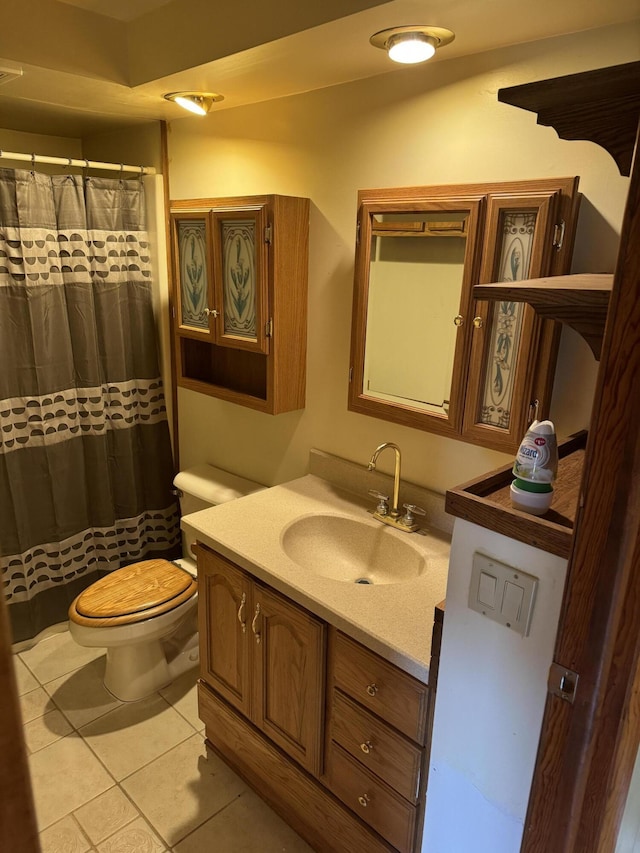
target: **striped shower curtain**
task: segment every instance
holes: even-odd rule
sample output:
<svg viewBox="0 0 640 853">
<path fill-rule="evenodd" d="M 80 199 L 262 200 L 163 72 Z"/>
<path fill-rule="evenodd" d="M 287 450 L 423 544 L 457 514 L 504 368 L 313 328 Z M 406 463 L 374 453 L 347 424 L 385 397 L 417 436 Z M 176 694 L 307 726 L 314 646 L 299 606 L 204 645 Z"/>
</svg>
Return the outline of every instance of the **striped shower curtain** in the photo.
<svg viewBox="0 0 640 853">
<path fill-rule="evenodd" d="M 144 212 L 144 189 L 141 181 L 41 175 L 27 170 L 0 169 L 0 564 L 4 595 L 9 606 L 14 642 L 30 639 L 48 626 L 65 620 L 69 603 L 84 588 L 106 572 L 144 558 L 177 556 L 179 549 L 178 511 L 172 491 L 173 468 L 152 309 L 152 280 Z"/>
</svg>

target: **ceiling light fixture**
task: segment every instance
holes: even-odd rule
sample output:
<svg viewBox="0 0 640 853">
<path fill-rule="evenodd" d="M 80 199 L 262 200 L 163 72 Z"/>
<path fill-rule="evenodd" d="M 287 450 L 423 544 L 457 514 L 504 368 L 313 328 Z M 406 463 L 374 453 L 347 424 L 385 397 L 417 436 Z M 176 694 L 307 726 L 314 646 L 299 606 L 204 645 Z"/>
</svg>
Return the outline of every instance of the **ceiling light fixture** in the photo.
<svg viewBox="0 0 640 853">
<path fill-rule="evenodd" d="M 214 102 L 218 102 L 223 100 L 224 96 L 216 93 L 192 92 L 174 92 L 165 94 L 164 98 L 177 104 L 189 111 L 195 114 L 203 116 L 209 112 Z"/>
<path fill-rule="evenodd" d="M 389 56 L 393 61 L 406 64 L 413 64 L 429 60 L 434 54 L 436 49 L 449 43 L 455 38 L 454 33 L 447 29 L 437 27 L 416 25 L 391 28 L 375 33 L 370 39 L 371 44 L 387 51 Z"/>
</svg>

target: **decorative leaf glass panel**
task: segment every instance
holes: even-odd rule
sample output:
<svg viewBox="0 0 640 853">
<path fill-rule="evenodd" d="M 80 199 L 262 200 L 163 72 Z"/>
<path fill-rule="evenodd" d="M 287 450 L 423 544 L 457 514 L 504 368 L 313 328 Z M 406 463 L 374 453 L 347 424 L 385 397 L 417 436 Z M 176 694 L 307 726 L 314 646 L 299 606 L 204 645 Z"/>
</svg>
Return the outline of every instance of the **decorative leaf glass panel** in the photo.
<svg viewBox="0 0 640 853">
<path fill-rule="evenodd" d="M 223 312 L 224 334 L 253 341 L 257 340 L 257 288 L 256 265 L 256 219 L 239 220 L 222 220 L 223 292 L 224 308 Z"/>
<path fill-rule="evenodd" d="M 514 392 L 515 363 L 519 350 L 525 307 L 523 302 L 500 302 L 494 307 L 489 349 L 490 366 L 486 373 L 484 390 L 481 406 L 480 423 L 508 431 L 510 425 L 512 400 Z M 498 282 L 514 282 L 529 278 L 537 214 L 537 210 L 509 210 L 502 213 L 500 232 L 501 241 Z"/>
<path fill-rule="evenodd" d="M 205 219 L 181 219 L 177 222 L 178 242 L 178 256 L 180 291 L 181 325 L 195 329 L 209 331 L 209 319 L 207 309 L 209 286 L 208 280 L 207 257 L 206 223 Z"/>
</svg>

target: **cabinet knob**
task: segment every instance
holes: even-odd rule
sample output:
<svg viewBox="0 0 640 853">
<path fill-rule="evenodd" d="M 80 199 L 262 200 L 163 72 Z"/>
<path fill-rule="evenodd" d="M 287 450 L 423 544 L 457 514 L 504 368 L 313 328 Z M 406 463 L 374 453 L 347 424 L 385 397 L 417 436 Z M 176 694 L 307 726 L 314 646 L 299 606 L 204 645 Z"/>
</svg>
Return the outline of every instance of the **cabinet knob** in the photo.
<svg viewBox="0 0 640 853">
<path fill-rule="evenodd" d="M 242 632 L 246 634 L 246 621 L 244 617 L 245 608 L 246 604 L 246 592 L 243 592 L 237 615 L 238 620 L 242 628 Z"/>
<path fill-rule="evenodd" d="M 377 685 L 374 683 L 367 685 L 366 691 L 368 695 L 372 697 L 376 696 L 378 689 Z"/>
<path fill-rule="evenodd" d="M 473 320 L 473 324 L 475 328 L 480 328 L 482 327 L 484 323 L 484 319 L 480 316 L 476 316 Z"/>
<path fill-rule="evenodd" d="M 219 317 L 218 316 L 218 312 L 217 309 L 212 309 L 206 308 L 205 307 L 204 312 L 207 317 L 211 315 L 215 318 Z"/>
<path fill-rule="evenodd" d="M 367 807 L 370 801 L 370 797 L 368 793 L 366 793 L 358 797 L 358 803 L 363 807 Z"/>
<path fill-rule="evenodd" d="M 261 633 L 257 629 L 257 621 L 259 617 L 261 609 L 259 602 L 256 606 L 254 615 L 251 626 L 253 634 L 254 634 L 256 643 L 260 645 L 261 639 Z"/>
<path fill-rule="evenodd" d="M 453 321 L 455 326 L 459 327 L 463 325 L 464 321 L 464 317 L 462 315 L 458 314 L 454 319 Z"/>
<path fill-rule="evenodd" d="M 368 755 L 372 752 L 374 747 L 371 741 L 366 741 L 360 744 L 360 748 L 362 752 Z"/>
</svg>

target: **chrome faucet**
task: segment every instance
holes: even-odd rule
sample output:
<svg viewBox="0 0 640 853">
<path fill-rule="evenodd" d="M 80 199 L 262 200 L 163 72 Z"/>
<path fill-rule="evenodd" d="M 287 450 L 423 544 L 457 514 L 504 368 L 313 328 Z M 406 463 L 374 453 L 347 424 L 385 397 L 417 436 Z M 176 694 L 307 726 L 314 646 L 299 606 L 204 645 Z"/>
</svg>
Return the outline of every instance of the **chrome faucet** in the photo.
<svg viewBox="0 0 640 853">
<path fill-rule="evenodd" d="M 368 465 L 368 470 L 373 472 L 376 468 L 376 462 L 380 453 L 387 448 L 393 449 L 395 456 L 394 482 L 393 491 L 393 501 L 391 509 L 389 513 L 390 518 L 397 519 L 400 514 L 398 507 L 400 478 L 401 464 L 401 453 L 399 448 L 396 444 L 389 442 L 385 442 L 377 447 L 372 455 Z"/>
<path fill-rule="evenodd" d="M 408 532 L 418 530 L 419 526 L 415 521 L 414 515 L 426 515 L 425 511 L 419 507 L 411 504 L 404 504 L 405 513 L 402 517 L 398 508 L 401 471 L 401 453 L 399 448 L 395 443 L 385 442 L 376 448 L 368 464 L 368 471 L 375 471 L 378 457 L 383 450 L 389 448 L 394 451 L 395 459 L 393 493 L 391 510 L 388 506 L 389 497 L 371 489 L 370 494 L 378 499 L 378 505 L 372 516 L 384 523 Z"/>
</svg>

